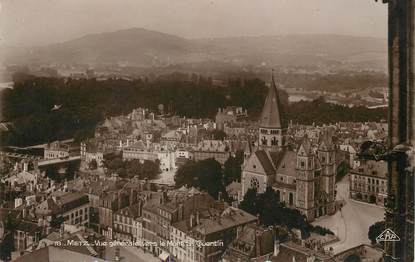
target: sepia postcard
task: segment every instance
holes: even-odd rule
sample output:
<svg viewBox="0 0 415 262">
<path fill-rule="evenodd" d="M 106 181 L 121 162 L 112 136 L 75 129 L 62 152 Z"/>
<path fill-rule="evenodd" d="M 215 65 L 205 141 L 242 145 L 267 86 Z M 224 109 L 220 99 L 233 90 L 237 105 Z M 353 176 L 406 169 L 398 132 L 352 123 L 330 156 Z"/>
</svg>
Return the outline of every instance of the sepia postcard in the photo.
<svg viewBox="0 0 415 262">
<path fill-rule="evenodd" d="M 44 0 L 0 0 L 0 261 L 37 262 L 120 261 L 128 262 L 414 262 L 415 87 L 414 82 L 415 0 Z"/>
</svg>

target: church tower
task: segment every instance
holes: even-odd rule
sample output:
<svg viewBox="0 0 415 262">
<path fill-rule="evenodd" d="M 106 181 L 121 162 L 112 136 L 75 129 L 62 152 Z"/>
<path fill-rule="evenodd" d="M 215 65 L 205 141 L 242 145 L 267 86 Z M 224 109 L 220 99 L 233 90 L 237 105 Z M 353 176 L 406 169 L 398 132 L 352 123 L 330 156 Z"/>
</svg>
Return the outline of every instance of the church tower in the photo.
<svg viewBox="0 0 415 262">
<path fill-rule="evenodd" d="M 296 203 L 296 207 L 300 212 L 306 216 L 309 221 L 313 221 L 315 217 L 315 195 L 319 185 L 318 181 L 319 173 L 317 169 L 318 163 L 315 155 L 312 149 L 311 143 L 307 136 L 305 136 L 297 152 L 297 160 L 296 169 L 297 173 L 296 190 L 297 199 Z"/>
<path fill-rule="evenodd" d="M 281 105 L 278 94 L 277 88 L 274 80 L 274 76 L 272 74 L 272 82 L 267 95 L 261 115 L 260 119 L 259 128 L 259 140 L 258 142 L 259 148 L 268 151 L 278 151 L 286 145 L 286 134 L 287 128 L 282 119 L 281 114 Z"/>
<path fill-rule="evenodd" d="M 328 214 L 334 214 L 335 210 L 335 193 L 334 195 L 335 187 L 336 164 L 335 157 L 335 146 L 332 140 L 332 136 L 326 129 L 321 135 L 321 137 L 318 149 L 318 157 L 321 165 L 322 185 L 321 190 L 325 192 L 326 197 L 325 210 Z"/>
</svg>

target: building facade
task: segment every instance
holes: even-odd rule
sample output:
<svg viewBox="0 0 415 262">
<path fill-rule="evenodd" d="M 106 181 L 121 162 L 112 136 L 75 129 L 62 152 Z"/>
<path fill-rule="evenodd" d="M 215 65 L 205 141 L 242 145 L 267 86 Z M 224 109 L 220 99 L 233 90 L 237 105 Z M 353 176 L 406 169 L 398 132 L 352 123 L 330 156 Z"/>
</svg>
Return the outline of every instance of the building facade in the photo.
<svg viewBox="0 0 415 262">
<path fill-rule="evenodd" d="M 361 166 L 357 168 L 350 171 L 350 185 L 350 197 L 356 200 L 362 201 L 379 205 L 384 206 L 387 195 L 388 184 L 387 177 L 387 162 L 383 161 L 379 162 L 371 160 L 365 160 L 367 161 L 362 161 Z"/>
<path fill-rule="evenodd" d="M 264 193 L 267 187 L 272 187 L 276 192 L 279 199 L 290 207 L 298 209 L 311 221 L 318 217 L 335 213 L 335 196 L 334 192 L 335 184 L 336 164 L 335 157 L 336 147 L 332 139 L 332 129 L 323 130 L 316 144 L 305 135 L 298 144 L 287 146 L 287 124 L 282 118 L 277 89 L 274 79 L 272 77 L 272 84 L 269 90 L 260 119 L 259 131 L 258 148 L 250 155 L 245 160 L 241 179 L 243 196 L 250 189 L 255 189 L 259 193 Z"/>
</svg>

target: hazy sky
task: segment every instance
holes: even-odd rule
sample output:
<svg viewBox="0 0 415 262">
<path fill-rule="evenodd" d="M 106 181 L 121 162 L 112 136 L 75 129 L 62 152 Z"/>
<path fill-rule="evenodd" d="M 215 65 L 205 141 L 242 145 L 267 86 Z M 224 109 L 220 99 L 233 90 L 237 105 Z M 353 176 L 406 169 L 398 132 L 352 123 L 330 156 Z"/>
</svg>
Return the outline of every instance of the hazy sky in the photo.
<svg viewBox="0 0 415 262">
<path fill-rule="evenodd" d="M 265 35 L 315 33 L 324 34 L 329 33 L 379 37 L 386 38 L 387 28 L 387 6 L 373 0 L 0 0 L 0 35 L 2 44 L 22 44 L 26 45 L 59 42 L 82 36 L 86 34 L 112 31 L 134 27 L 139 27 L 178 35 L 191 38 L 220 36 Z"/>
</svg>

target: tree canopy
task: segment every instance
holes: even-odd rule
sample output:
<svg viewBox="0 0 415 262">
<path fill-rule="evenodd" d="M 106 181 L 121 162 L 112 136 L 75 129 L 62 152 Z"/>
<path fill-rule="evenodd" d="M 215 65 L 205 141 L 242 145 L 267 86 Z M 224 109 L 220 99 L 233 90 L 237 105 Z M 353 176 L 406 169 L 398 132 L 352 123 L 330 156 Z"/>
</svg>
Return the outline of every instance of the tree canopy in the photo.
<svg viewBox="0 0 415 262">
<path fill-rule="evenodd" d="M 196 161 L 187 161 L 183 166 L 179 167 L 174 178 L 176 187 L 186 186 L 190 187 L 191 186 L 198 188 L 202 190 L 206 190 L 213 198 L 218 198 L 220 191 L 224 197 L 226 194 L 225 188 L 223 184 L 223 177 L 222 168 L 219 162 L 212 158 L 207 159 L 195 162 Z"/>
<path fill-rule="evenodd" d="M 374 244 L 376 243 L 376 239 L 385 229 L 386 228 L 385 221 L 379 221 L 370 226 L 368 232 L 368 237 L 370 240 L 372 244 Z"/>
<path fill-rule="evenodd" d="M 131 178 L 137 175 L 141 179 L 154 179 L 161 173 L 159 160 L 153 161 L 147 160 L 141 161 L 136 159 L 127 161 L 123 160 L 120 155 L 111 155 L 105 157 L 103 163 L 104 168 L 106 168 L 108 173 L 114 173 L 118 175 L 123 178 Z"/>
<path fill-rule="evenodd" d="M 1 132 L 0 142 L 4 145 L 13 145 L 20 146 L 36 144 L 74 137 L 78 141 L 93 136 L 96 125 L 107 117 L 125 114 L 140 106 L 157 111 L 160 104 L 167 106 L 167 113 L 183 116 L 199 118 L 204 117 L 214 118 L 218 108 L 229 106 L 240 106 L 247 109 L 251 118 L 256 120 L 260 113 L 267 93 L 267 88 L 264 81 L 258 79 L 246 80 L 242 86 L 240 80 L 230 81 L 227 87 L 214 89 L 209 81 L 192 82 L 181 80 L 158 79 L 152 82 L 137 80 L 110 79 L 103 81 L 97 81 L 93 79 L 83 79 L 79 80 L 58 78 L 27 77 L 15 82 L 13 89 L 4 89 L 0 93 L 3 102 L 0 109 L 2 113 L 2 121 L 13 122 L 11 132 Z M 281 89 L 284 118 L 305 124 L 317 123 L 315 124 L 332 123 L 338 121 L 378 121 L 386 118 L 386 109 L 369 109 L 362 107 L 349 107 L 327 103 L 320 100 L 309 102 L 304 101 L 288 104 L 288 94 Z M 220 138 L 224 135 L 217 132 L 216 137 Z M 60 105 L 59 109 L 54 110 L 55 105 Z"/>
<path fill-rule="evenodd" d="M 317 226 L 315 227 L 308 222 L 305 216 L 300 213 L 300 211 L 286 207 L 284 203 L 281 202 L 276 193 L 271 187 L 267 187 L 266 192 L 258 194 L 255 189 L 248 189 L 239 207 L 247 212 L 259 216 L 260 223 L 267 226 L 278 225 L 283 225 L 291 229 L 295 228 L 301 230 L 303 239 L 309 236 L 310 232 L 315 232 L 323 235 L 328 234 L 333 234 L 330 230 Z"/>
</svg>

